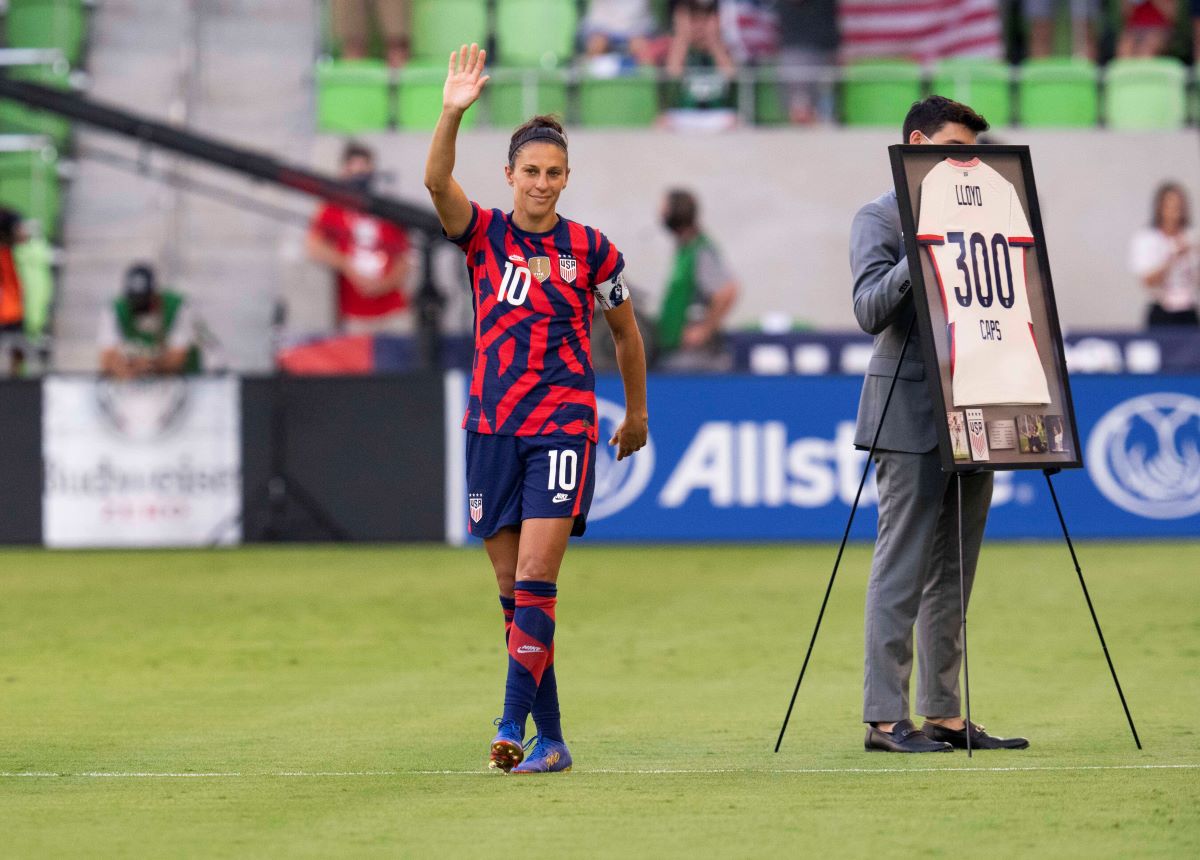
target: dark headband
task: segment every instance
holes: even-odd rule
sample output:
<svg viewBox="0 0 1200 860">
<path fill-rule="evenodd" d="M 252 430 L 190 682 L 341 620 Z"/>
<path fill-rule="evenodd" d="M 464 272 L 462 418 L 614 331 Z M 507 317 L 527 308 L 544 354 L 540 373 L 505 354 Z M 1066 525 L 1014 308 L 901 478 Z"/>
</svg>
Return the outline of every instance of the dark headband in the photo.
<svg viewBox="0 0 1200 860">
<path fill-rule="evenodd" d="M 566 153 L 567 149 L 567 142 L 564 136 L 554 129 L 549 127 L 540 126 L 525 130 L 516 137 L 510 145 L 508 160 L 510 165 L 515 164 L 515 157 L 520 148 L 529 143 L 542 140 L 559 145 Z"/>
</svg>

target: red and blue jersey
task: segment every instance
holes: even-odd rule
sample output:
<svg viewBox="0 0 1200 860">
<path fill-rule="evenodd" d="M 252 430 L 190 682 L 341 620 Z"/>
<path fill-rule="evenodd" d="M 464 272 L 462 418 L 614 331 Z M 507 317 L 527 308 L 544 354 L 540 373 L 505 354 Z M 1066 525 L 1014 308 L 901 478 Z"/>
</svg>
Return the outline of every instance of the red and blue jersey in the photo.
<svg viewBox="0 0 1200 860">
<path fill-rule="evenodd" d="M 561 217 L 552 231 L 533 234 L 519 229 L 501 209 L 486 210 L 472 202 L 472 217 L 466 232 L 450 239 L 464 249 L 473 290 L 475 325 L 475 353 L 464 428 L 480 433 L 522 436 L 558 434 L 585 435 L 594 443 L 598 437 L 590 338 L 594 300 L 607 310 L 617 307 L 626 300 L 623 256 L 601 232 Z"/>
</svg>

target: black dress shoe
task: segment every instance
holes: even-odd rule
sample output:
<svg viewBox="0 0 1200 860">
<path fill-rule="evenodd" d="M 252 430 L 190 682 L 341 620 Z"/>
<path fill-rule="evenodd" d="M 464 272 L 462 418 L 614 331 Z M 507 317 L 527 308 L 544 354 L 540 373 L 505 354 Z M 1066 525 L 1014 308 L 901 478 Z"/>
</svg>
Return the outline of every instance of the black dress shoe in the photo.
<svg viewBox="0 0 1200 860">
<path fill-rule="evenodd" d="M 868 725 L 864 746 L 867 751 L 882 751 L 908 753 L 939 752 L 949 752 L 954 749 L 950 743 L 931 739 L 923 732 L 917 729 L 911 721 L 906 719 L 895 723 L 890 733 Z"/>
<path fill-rule="evenodd" d="M 1030 742 L 1025 738 L 999 738 L 988 735 L 981 725 L 971 723 L 971 749 L 1026 749 Z M 948 742 L 954 747 L 961 749 L 967 749 L 967 736 L 966 729 L 955 730 L 927 721 L 922 725 L 922 731 L 931 739 Z"/>
</svg>

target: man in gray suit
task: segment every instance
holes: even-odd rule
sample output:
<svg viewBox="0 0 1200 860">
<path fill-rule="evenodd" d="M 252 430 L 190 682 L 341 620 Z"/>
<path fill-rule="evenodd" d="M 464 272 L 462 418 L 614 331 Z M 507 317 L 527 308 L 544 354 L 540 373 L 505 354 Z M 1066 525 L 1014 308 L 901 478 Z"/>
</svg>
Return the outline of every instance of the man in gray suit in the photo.
<svg viewBox="0 0 1200 860">
<path fill-rule="evenodd" d="M 854 312 L 859 325 L 876 339 L 861 397 L 855 441 L 858 448 L 868 449 L 880 429 L 874 458 L 879 492 L 879 526 L 865 609 L 864 722 L 868 722 L 865 749 L 898 752 L 934 752 L 966 747 L 968 729 L 961 715 L 958 678 L 962 655 L 956 485 L 942 469 L 937 449 L 936 415 L 928 390 L 913 301 L 896 195 L 892 191 L 867 204 L 854 216 L 850 243 Z M 969 107 L 936 95 L 914 104 L 903 125 L 904 142 L 972 145 L 989 124 Z M 992 494 L 992 472 L 979 472 L 962 477 L 962 497 L 966 595 L 968 600 Z M 992 737 L 975 724 L 970 728 L 972 748 L 1025 748 L 1029 741 Z M 909 718 L 909 680 L 912 669 L 914 624 L 916 628 L 918 663 L 916 711 L 927 718 L 919 731 Z M 904 356 L 885 416 L 883 407 L 903 349 Z"/>
</svg>

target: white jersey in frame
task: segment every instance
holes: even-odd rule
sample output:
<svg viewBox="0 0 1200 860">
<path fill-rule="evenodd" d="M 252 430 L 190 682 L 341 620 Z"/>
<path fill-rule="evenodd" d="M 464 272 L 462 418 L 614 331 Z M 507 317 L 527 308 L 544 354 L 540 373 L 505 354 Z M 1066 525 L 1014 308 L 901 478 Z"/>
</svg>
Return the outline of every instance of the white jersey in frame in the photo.
<svg viewBox="0 0 1200 860">
<path fill-rule="evenodd" d="M 927 247 L 937 277 L 950 340 L 953 405 L 1046 404 L 1051 402 L 1033 328 L 1026 284 L 1026 254 L 1035 241 L 1014 186 L 988 165 L 973 157 L 970 161 L 944 160 L 933 167 L 922 182 L 917 242 Z"/>
</svg>

